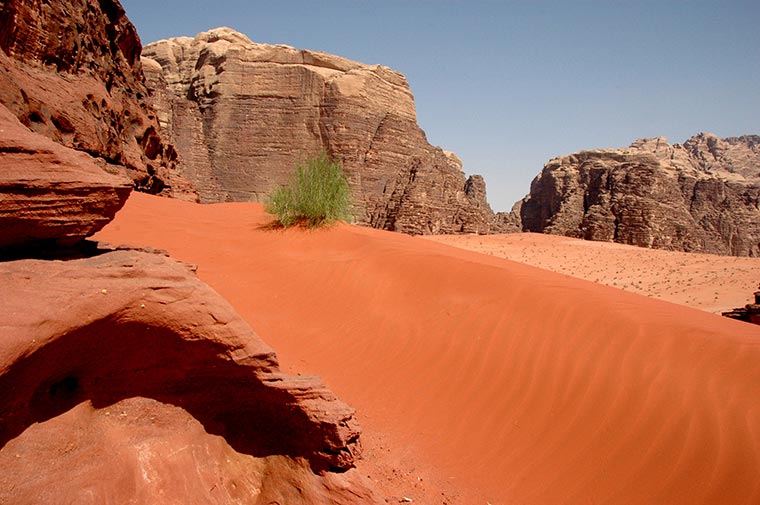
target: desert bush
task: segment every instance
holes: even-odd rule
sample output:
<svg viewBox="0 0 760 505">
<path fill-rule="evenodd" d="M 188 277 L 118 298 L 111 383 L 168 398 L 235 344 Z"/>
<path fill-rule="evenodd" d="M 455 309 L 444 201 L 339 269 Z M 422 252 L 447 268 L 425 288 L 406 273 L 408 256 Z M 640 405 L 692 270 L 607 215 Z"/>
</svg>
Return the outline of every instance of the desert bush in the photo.
<svg viewBox="0 0 760 505">
<path fill-rule="evenodd" d="M 293 178 L 284 186 L 278 188 L 270 195 L 265 204 L 266 211 L 276 216 L 281 224 L 286 227 L 295 224 L 304 224 L 310 227 L 322 226 L 338 220 L 348 220 L 351 202 L 349 186 L 340 163 L 330 158 L 325 151 L 297 165 Z"/>
</svg>

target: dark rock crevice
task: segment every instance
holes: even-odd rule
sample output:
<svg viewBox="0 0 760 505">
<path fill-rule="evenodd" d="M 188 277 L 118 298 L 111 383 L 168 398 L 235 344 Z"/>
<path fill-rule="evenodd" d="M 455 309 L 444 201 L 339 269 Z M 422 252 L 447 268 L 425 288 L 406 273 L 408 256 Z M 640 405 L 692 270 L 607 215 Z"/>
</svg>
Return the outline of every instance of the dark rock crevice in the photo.
<svg viewBox="0 0 760 505">
<path fill-rule="evenodd" d="M 0 407 L 0 448 L 33 423 L 40 423 L 64 413 L 84 401 L 90 401 L 95 408 L 104 408 L 127 398 L 142 397 L 181 407 L 202 423 L 208 433 L 222 436 L 238 452 L 260 457 L 278 454 L 308 459 L 317 471 L 346 469 L 347 451 L 357 443 L 357 437 L 344 441 L 348 444 L 339 448 L 338 441 L 311 419 L 299 405 L 299 400 L 279 375 L 268 371 L 260 375 L 224 356 L 224 349 L 207 342 L 189 342 L 165 328 L 132 322 L 120 323 L 117 316 L 92 323 L 63 336 L 17 363 L 10 373 L 0 376 Z M 255 357 L 271 366 L 275 361 L 271 355 Z"/>
<path fill-rule="evenodd" d="M 194 277 L 188 268 L 163 256 L 132 251 L 115 251 L 87 259 L 58 262 L 27 260 L 0 263 L 4 302 L 0 310 L 4 323 L 0 336 L 4 342 L 0 373 L 0 448 L 34 423 L 42 423 L 88 400 L 98 410 L 128 398 L 141 397 L 180 407 L 202 423 L 208 433 L 220 435 L 238 452 L 259 457 L 278 454 L 308 460 L 316 472 L 351 469 L 360 451 L 357 426 L 351 409 L 341 402 L 315 377 L 293 377 L 280 373 L 275 356 L 220 297 Z M 44 311 L 21 312 L 19 305 L 31 295 L 48 308 Z M 45 300 L 70 292 L 71 304 L 45 305 Z M 44 282 L 45 291 L 37 292 Z"/>
</svg>

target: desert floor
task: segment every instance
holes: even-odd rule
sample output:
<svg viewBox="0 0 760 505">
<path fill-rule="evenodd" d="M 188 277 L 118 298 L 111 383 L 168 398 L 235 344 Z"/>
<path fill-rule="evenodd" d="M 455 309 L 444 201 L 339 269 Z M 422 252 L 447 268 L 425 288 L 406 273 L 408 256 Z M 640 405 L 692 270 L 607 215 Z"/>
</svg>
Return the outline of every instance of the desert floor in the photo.
<svg viewBox="0 0 760 505">
<path fill-rule="evenodd" d="M 274 229 L 260 205 L 239 203 L 199 205 L 135 193 L 113 222 L 95 237 L 102 241 L 166 248 L 175 258 L 198 265 L 198 275 L 223 295 L 278 354 L 286 372 L 320 375 L 339 397 L 355 408 L 364 430 L 365 459 L 358 468 L 396 502 L 408 497 L 416 503 L 508 504 L 588 503 L 760 503 L 760 328 L 708 313 L 745 303 L 758 280 L 734 287 L 737 298 L 724 298 L 723 281 L 742 268 L 757 270 L 757 263 L 739 259 L 676 255 L 609 245 L 566 244 L 564 254 L 556 247 L 563 239 L 526 235 L 493 240 L 536 241 L 529 247 L 494 245 L 494 255 L 475 253 L 427 239 L 345 225 L 323 230 Z M 626 291 L 544 270 L 563 263 L 576 274 L 626 286 Z M 635 288 L 655 294 L 678 293 L 695 309 L 632 293 Z M 495 257 L 498 248 L 508 249 L 543 268 Z"/>
<path fill-rule="evenodd" d="M 744 258 L 654 250 L 606 242 L 595 242 L 559 236 L 529 233 L 481 236 L 477 235 L 436 235 L 423 238 L 468 250 L 511 260 L 647 296 L 715 313 L 742 306 L 753 301 L 753 293 L 760 283 L 760 258 Z"/>
</svg>

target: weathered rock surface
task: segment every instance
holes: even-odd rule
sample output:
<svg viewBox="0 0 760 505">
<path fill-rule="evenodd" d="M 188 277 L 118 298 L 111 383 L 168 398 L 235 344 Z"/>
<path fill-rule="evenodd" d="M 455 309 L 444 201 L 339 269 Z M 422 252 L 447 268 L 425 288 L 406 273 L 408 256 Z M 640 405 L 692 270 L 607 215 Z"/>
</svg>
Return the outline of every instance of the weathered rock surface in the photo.
<svg viewBox="0 0 760 505">
<path fill-rule="evenodd" d="M 364 487 L 355 472 L 314 474 L 306 461 L 279 455 L 257 457 L 236 451 L 222 437 L 210 434 L 204 426 L 184 409 L 148 398 L 132 397 L 107 406 L 96 407 L 89 401 L 83 402 L 63 414 L 32 426 L 0 450 L 0 503 L 24 505 L 77 503 L 109 504 L 180 503 L 184 505 L 237 504 L 330 504 L 379 503 Z"/>
<path fill-rule="evenodd" d="M 219 28 L 191 37 L 182 37 L 148 44 L 143 51 L 143 66 L 165 136 L 178 148 L 182 174 L 197 185 L 202 202 L 261 201 L 276 186 L 284 183 L 299 161 L 324 149 L 344 164 L 355 201 L 354 213 L 359 223 L 410 233 L 486 232 L 494 230 L 493 214 L 486 201 L 482 179 L 466 179 L 456 156 L 430 145 L 417 123 L 413 97 L 405 76 L 386 67 L 365 65 L 326 53 L 253 43 L 244 35 L 227 28 Z"/>
<path fill-rule="evenodd" d="M 723 316 L 755 324 L 760 325 L 760 291 L 756 291 L 754 294 L 754 302 L 738 308 L 722 313 Z"/>
<path fill-rule="evenodd" d="M 223 299 L 195 277 L 187 266 L 157 254 L 121 250 L 82 260 L 62 261 L 23 260 L 0 263 L 0 392 L 0 503 L 143 503 L 170 498 L 173 503 L 270 503 L 271 498 L 290 503 L 374 503 L 373 496 L 353 470 L 336 476 L 328 471 L 350 469 L 358 452 L 359 431 L 351 409 L 337 399 L 316 377 L 290 377 L 280 372 L 274 352 L 262 342 Z"/>
<path fill-rule="evenodd" d="M 594 240 L 611 241 L 653 248 L 743 256 L 760 256 L 760 136 L 750 135 L 737 138 L 720 139 L 710 134 L 699 134 L 681 145 L 669 145 L 664 138 L 646 139 L 635 142 L 628 148 L 584 151 L 550 160 L 532 183 L 530 194 L 522 201 L 520 213 L 524 231 L 551 233 Z"/>
<path fill-rule="evenodd" d="M 63 145 L 98 157 L 119 168 L 133 181 L 137 189 L 153 193 L 162 192 L 191 199 L 195 197 L 189 184 L 173 174 L 176 158 L 175 149 L 160 138 L 155 113 L 146 102 L 147 93 L 140 63 L 141 43 L 133 25 L 129 22 L 118 0 L 67 0 L 51 2 L 28 0 L 6 0 L 0 3 L 0 103 L 8 108 L 25 126 Z"/>
<path fill-rule="evenodd" d="M 132 188 L 131 181 L 121 176 L 108 174 L 90 155 L 64 147 L 41 135 L 34 133 L 24 126 L 4 106 L 0 104 L 0 231 L 0 249 L 45 245 L 50 243 L 69 245 L 95 233 L 108 223 L 125 202 Z"/>
<path fill-rule="evenodd" d="M 513 205 L 512 209 L 508 212 L 497 212 L 495 219 L 497 220 L 499 228 L 501 229 L 500 233 L 518 233 L 522 231 L 521 210 L 523 202 L 522 199 Z"/>
<path fill-rule="evenodd" d="M 276 503 L 380 503 L 353 466 L 359 451 L 359 429 L 351 411 L 315 377 L 292 377 L 281 373 L 275 356 L 221 297 L 194 276 L 190 267 L 150 252 L 120 250 L 71 261 L 16 260 L 0 263 L 0 503 L 185 503 L 189 504 Z M 158 123 L 148 105 L 139 62 L 140 42 L 117 0 L 67 0 L 60 2 L 0 1 L 0 257 L 65 256 L 60 246 L 74 244 L 103 227 L 123 205 L 132 188 L 181 196 L 189 186 L 171 175 L 177 153 L 158 136 Z"/>
</svg>

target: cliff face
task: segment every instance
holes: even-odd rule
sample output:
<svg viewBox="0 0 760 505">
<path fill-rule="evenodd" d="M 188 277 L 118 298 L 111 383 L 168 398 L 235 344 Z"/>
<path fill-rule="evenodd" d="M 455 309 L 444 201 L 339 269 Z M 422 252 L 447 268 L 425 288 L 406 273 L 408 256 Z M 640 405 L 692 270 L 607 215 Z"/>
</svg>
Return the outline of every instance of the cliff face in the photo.
<svg viewBox="0 0 760 505">
<path fill-rule="evenodd" d="M 323 149 L 341 161 L 347 173 L 355 201 L 354 213 L 359 223 L 410 233 L 487 232 L 492 229 L 493 214 L 486 201 L 483 180 L 465 178 L 458 157 L 430 145 L 417 123 L 412 93 L 404 76 L 385 67 L 366 65 L 325 53 L 253 43 L 247 37 L 225 27 L 196 35 L 147 44 L 143 52 L 143 66 L 165 136 L 175 145 L 180 156 L 182 173 L 197 185 L 202 201 L 262 201 L 273 188 L 285 182 L 297 163 Z"/>
<path fill-rule="evenodd" d="M 136 189 L 154 193 L 162 192 L 193 197 L 188 183 L 173 176 L 176 154 L 172 146 L 161 141 L 155 114 L 146 102 L 147 93 L 140 63 L 141 42 L 118 0 L 72 0 L 49 2 L 26 0 L 6 0 L 0 3 L 0 104 L 6 107 L 27 127 L 67 147 L 86 152 L 108 164 L 110 171 L 120 171 L 134 181 Z"/>
<path fill-rule="evenodd" d="M 611 241 L 652 248 L 744 256 L 760 256 L 760 136 L 753 135 L 724 139 L 708 134 L 699 134 L 681 145 L 669 145 L 664 138 L 638 140 L 628 148 L 584 151 L 550 160 L 532 183 L 530 194 L 523 200 L 520 211 L 524 231 L 551 233 L 594 240 Z"/>
<path fill-rule="evenodd" d="M 139 40 L 117 1 L 72 0 L 52 2 L 0 1 L 0 286 L 0 503 L 214 503 L 381 503 L 365 479 L 352 468 L 360 453 L 359 430 L 352 409 L 338 400 L 317 377 L 292 377 L 281 372 L 275 354 L 217 293 L 194 276 L 194 268 L 151 251 L 107 250 L 81 242 L 108 223 L 125 202 L 134 187 L 155 192 L 169 190 L 161 170 L 170 170 L 171 148 L 158 137 L 158 125 L 147 104 L 139 70 Z M 28 257 L 70 259 L 66 261 L 45 261 Z"/>
<path fill-rule="evenodd" d="M 73 245 L 104 227 L 124 204 L 132 189 L 131 181 L 124 177 L 107 173 L 88 155 L 62 146 L 24 127 L 10 111 L 0 104 L 0 231 L 0 257 L 55 245 Z"/>
</svg>

